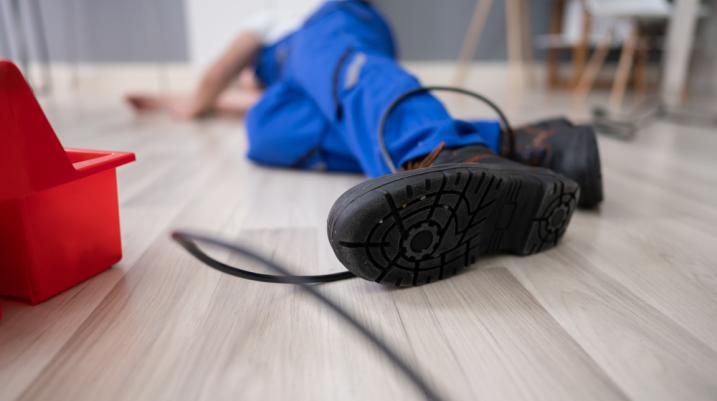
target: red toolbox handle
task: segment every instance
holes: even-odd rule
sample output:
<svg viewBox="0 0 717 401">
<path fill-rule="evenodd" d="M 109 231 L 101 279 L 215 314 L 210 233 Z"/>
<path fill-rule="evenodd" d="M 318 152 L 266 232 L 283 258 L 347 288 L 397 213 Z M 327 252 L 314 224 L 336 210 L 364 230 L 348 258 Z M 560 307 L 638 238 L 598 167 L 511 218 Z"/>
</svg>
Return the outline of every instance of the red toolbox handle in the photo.
<svg viewBox="0 0 717 401">
<path fill-rule="evenodd" d="M 65 149 L 67 155 L 75 170 L 76 177 L 79 178 L 123 165 L 131 162 L 135 160 L 135 156 L 133 153 L 125 152 L 104 151 L 79 149 Z"/>
</svg>

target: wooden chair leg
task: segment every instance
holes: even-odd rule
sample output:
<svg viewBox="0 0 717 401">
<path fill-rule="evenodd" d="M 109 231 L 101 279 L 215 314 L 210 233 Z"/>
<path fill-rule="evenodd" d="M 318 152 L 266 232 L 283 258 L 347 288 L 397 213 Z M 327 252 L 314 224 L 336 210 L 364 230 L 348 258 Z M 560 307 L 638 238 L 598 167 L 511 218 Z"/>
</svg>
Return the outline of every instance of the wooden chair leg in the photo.
<svg viewBox="0 0 717 401">
<path fill-rule="evenodd" d="M 560 49 L 555 47 L 550 47 L 547 53 L 546 64 L 547 84 L 549 89 L 555 89 L 561 86 L 561 83 L 559 75 L 559 65 Z M 549 33 L 556 36 L 561 33 L 562 21 L 564 10 L 565 0 L 555 0 L 552 4 Z"/>
<path fill-rule="evenodd" d="M 521 24 L 522 63 L 523 73 L 527 84 L 530 86 L 534 84 L 535 80 L 533 73 L 533 44 L 532 25 L 529 0 L 520 0 Z"/>
<path fill-rule="evenodd" d="M 580 38 L 578 43 L 573 50 L 573 69 L 572 86 L 576 88 L 583 74 L 588 56 L 589 36 L 592 24 L 590 15 L 585 9 L 583 12 L 583 25 Z"/>
<path fill-rule="evenodd" d="M 505 0 L 506 14 L 507 49 L 508 51 L 508 63 L 510 72 L 511 82 L 514 88 L 524 87 L 524 78 L 522 68 L 523 59 L 522 54 L 523 47 L 521 43 L 521 14 L 519 0 Z"/>
<path fill-rule="evenodd" d="M 622 105 L 625 93 L 633 63 L 636 47 L 638 40 L 638 28 L 634 23 L 630 33 L 623 46 L 614 81 L 609 102 L 610 109 L 617 112 Z"/>
<path fill-rule="evenodd" d="M 582 102 L 584 101 L 593 85 L 596 77 L 603 65 L 610 48 L 613 38 L 613 32 L 611 29 L 603 38 L 591 56 L 587 64 L 574 89 L 574 97 L 577 101 Z"/>
<path fill-rule="evenodd" d="M 639 97 L 644 97 L 647 92 L 648 87 L 646 74 L 649 57 L 649 44 L 647 38 L 641 35 L 636 52 L 636 61 L 634 71 L 633 87 Z"/>
<path fill-rule="evenodd" d="M 481 34 L 492 4 L 492 0 L 477 0 L 476 6 L 474 12 L 469 28 L 464 39 L 456 70 L 453 81 L 454 85 L 459 86 L 464 83 L 467 73 L 468 67 L 474 55 L 479 43 Z"/>
</svg>

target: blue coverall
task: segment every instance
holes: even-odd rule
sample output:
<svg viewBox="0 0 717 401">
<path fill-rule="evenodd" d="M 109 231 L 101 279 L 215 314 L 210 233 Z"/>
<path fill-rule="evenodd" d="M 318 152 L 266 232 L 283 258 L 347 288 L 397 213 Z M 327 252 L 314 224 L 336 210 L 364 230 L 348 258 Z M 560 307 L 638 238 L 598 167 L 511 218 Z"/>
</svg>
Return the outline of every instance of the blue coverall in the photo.
<svg viewBox="0 0 717 401">
<path fill-rule="evenodd" d="M 390 103 L 406 91 L 420 86 L 418 80 L 404 70 L 395 60 L 395 47 L 389 27 L 379 13 L 365 2 L 354 0 L 327 2 L 312 15 L 300 29 L 262 50 L 256 62 L 256 74 L 266 86 L 265 94 L 246 116 L 249 145 L 248 157 L 258 163 L 299 168 L 362 172 L 371 177 L 379 176 L 390 172 L 380 153 L 377 136 L 380 118 Z M 397 166 L 429 153 L 443 141 L 448 148 L 471 144 L 483 144 L 495 152 L 499 152 L 500 128 L 497 121 L 467 122 L 452 118 L 436 98 L 427 93 L 407 98 L 393 111 L 386 125 L 385 143 Z"/>
</svg>

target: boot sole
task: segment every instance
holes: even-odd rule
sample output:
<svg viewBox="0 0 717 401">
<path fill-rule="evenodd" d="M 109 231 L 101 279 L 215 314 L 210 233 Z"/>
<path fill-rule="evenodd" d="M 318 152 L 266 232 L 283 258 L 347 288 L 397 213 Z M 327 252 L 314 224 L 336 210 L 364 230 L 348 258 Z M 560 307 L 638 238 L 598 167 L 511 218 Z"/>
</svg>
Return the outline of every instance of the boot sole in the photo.
<svg viewBox="0 0 717 401">
<path fill-rule="evenodd" d="M 506 168 L 502 166 L 453 164 L 399 173 L 364 182 L 349 190 L 336 201 L 328 217 L 328 236 L 335 254 L 348 270 L 360 277 L 381 283 L 399 286 L 415 286 L 447 278 L 476 261 L 480 255 L 496 252 L 508 252 L 520 255 L 532 254 L 555 246 L 566 230 L 579 196 L 579 186 L 573 181 L 544 169 L 533 168 L 525 169 Z"/>
</svg>

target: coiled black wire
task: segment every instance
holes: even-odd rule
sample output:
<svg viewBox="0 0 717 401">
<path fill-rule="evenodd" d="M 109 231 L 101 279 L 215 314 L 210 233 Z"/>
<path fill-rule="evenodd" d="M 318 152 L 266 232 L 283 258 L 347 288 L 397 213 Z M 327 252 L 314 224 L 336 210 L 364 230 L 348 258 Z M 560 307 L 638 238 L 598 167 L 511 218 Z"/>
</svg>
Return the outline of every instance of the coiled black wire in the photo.
<svg viewBox="0 0 717 401">
<path fill-rule="evenodd" d="M 196 243 L 201 243 L 212 246 L 220 247 L 264 265 L 280 276 L 271 276 L 251 273 L 252 277 L 263 277 L 258 281 L 277 282 L 295 284 L 318 300 L 322 304 L 326 306 L 357 331 L 383 354 L 390 362 L 394 364 L 423 395 L 427 401 L 442 401 L 443 399 L 424 379 L 381 339 L 359 322 L 344 309 L 321 293 L 315 288 L 309 284 L 317 281 L 306 280 L 308 276 L 293 276 L 287 268 L 260 255 L 247 247 L 204 235 L 180 231 L 172 232 L 172 238 L 191 254 L 201 261 L 218 270 L 225 273 L 245 278 L 246 272 L 220 263 L 208 263 L 207 258 L 212 261 L 199 247 Z M 235 274 L 236 270 L 240 270 L 242 275 Z M 343 273 L 336 273 L 336 277 Z"/>
</svg>

